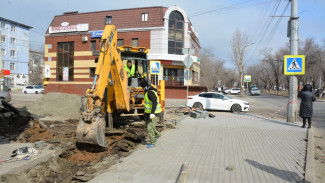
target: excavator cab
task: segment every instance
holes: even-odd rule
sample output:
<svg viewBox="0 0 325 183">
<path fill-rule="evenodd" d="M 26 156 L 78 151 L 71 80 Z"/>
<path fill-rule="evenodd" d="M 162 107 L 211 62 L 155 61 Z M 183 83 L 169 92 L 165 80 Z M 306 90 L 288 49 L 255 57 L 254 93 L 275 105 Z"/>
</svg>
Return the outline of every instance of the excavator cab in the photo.
<svg viewBox="0 0 325 183">
<path fill-rule="evenodd" d="M 132 61 L 131 62 L 134 67 L 135 67 L 135 72 L 136 70 L 135 76 L 131 77 L 128 82 L 128 86 L 133 87 L 140 87 L 139 82 L 140 84 L 141 79 L 149 79 L 148 76 L 149 76 L 148 71 L 148 65 L 149 61 L 147 59 L 147 49 L 143 47 L 135 47 L 123 46 L 117 48 L 120 52 L 121 58 L 124 66 L 126 66 L 128 62 Z"/>
</svg>

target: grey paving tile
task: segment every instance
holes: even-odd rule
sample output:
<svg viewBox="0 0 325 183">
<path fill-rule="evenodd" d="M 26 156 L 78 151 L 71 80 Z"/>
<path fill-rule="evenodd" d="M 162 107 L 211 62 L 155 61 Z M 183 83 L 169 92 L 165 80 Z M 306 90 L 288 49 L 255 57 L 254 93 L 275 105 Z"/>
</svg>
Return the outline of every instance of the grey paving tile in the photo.
<svg viewBox="0 0 325 183">
<path fill-rule="evenodd" d="M 175 182 L 181 167 L 185 161 L 189 161 L 188 183 L 197 182 L 250 182 L 281 182 L 300 181 L 303 176 L 304 170 L 306 143 L 303 139 L 306 138 L 306 130 L 301 129 L 296 126 L 272 120 L 251 120 L 246 116 L 227 113 L 218 113 L 216 118 L 204 120 L 197 120 L 188 118 L 182 122 L 178 129 L 167 131 L 159 140 L 155 148 L 151 149 L 147 149 L 143 146 L 139 148 L 133 153 L 129 157 L 123 158 L 123 162 L 115 165 L 110 168 L 104 173 L 94 178 L 91 182 L 107 182 L 104 180 L 111 180 L 111 182 L 160 182 L 164 183 L 169 182 Z M 228 166 L 233 166 L 234 170 L 230 171 L 225 169 Z"/>
</svg>

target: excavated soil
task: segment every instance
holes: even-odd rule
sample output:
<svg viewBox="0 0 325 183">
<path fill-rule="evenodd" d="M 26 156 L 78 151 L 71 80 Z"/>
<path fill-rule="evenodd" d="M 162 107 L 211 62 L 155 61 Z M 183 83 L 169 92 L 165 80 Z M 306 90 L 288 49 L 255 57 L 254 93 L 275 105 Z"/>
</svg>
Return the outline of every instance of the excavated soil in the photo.
<svg viewBox="0 0 325 183">
<path fill-rule="evenodd" d="M 33 114 L 37 116 L 62 116 L 77 119 L 80 117 L 81 99 L 82 98 L 78 95 L 68 94 L 62 93 L 58 93 L 52 92 L 54 93 L 49 93 L 45 95 L 44 96 L 33 103 L 27 106 L 28 111 Z"/>
<path fill-rule="evenodd" d="M 140 143 L 145 143 L 147 136 L 147 132 L 143 126 L 132 126 L 122 127 L 113 131 L 106 131 L 106 139 L 109 145 L 108 148 L 104 148 L 94 145 L 78 144 L 76 141 L 76 135 L 75 133 L 78 120 L 57 121 L 43 121 L 48 128 L 44 130 L 37 119 L 30 122 L 30 127 L 26 128 L 20 135 L 16 137 L 16 142 L 29 142 L 44 141 L 48 143 L 51 149 L 62 152 L 59 156 L 52 158 L 46 162 L 41 163 L 34 167 L 23 171 L 18 174 L 3 175 L 0 182 L 67 182 L 85 182 L 91 179 L 119 161 L 119 158 L 129 155 L 136 147 Z"/>
<path fill-rule="evenodd" d="M 30 113 L 41 115 L 63 116 L 61 114 L 75 116 L 70 119 L 66 120 L 46 121 L 33 118 L 29 115 L 14 114 L 12 110 L 0 108 L 0 132 L 6 135 L 4 137 L 12 142 L 31 143 L 38 141 L 44 141 L 48 144 L 48 148 L 57 152 L 58 156 L 53 157 L 47 161 L 39 164 L 32 168 L 24 170 L 16 174 L 8 174 L 2 176 L 0 182 L 14 183 L 19 182 L 29 183 L 36 182 L 46 183 L 49 182 L 86 182 L 106 170 L 111 166 L 120 162 L 119 158 L 127 156 L 135 149 L 138 144 L 145 144 L 148 137 L 143 120 L 142 122 L 135 118 L 128 121 L 124 119 L 119 119 L 121 126 L 117 129 L 105 131 L 107 141 L 109 146 L 105 149 L 95 145 L 78 144 L 76 140 L 76 128 L 79 121 L 76 120 L 79 113 L 80 97 L 66 96 L 62 94 L 51 93 L 27 107 Z M 160 131 L 169 128 L 175 128 L 176 121 L 183 117 L 176 111 L 165 111 L 165 117 L 170 123 L 165 126 L 161 125 L 156 128 Z M 67 100 L 69 104 L 62 102 Z M 78 109 L 75 111 L 70 109 Z"/>
</svg>

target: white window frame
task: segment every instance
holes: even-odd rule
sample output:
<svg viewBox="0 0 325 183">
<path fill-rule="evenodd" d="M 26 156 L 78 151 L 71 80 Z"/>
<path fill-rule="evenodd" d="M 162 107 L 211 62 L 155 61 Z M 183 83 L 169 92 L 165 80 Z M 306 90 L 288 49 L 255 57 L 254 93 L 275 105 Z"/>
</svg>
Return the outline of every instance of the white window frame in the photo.
<svg viewBox="0 0 325 183">
<path fill-rule="evenodd" d="M 11 25 L 11 30 L 12 32 L 16 32 L 16 26 L 15 25 Z"/>
<path fill-rule="evenodd" d="M 141 21 L 148 21 L 148 13 L 142 13 L 141 16 Z"/>
<path fill-rule="evenodd" d="M 16 68 L 15 67 L 15 63 L 14 62 L 10 62 L 10 70 L 15 70 Z"/>
<path fill-rule="evenodd" d="M 5 22 L 1 22 L 1 28 L 5 28 Z"/>
<path fill-rule="evenodd" d="M 16 38 L 12 37 L 11 38 L 11 43 L 12 45 L 16 45 Z"/>
<path fill-rule="evenodd" d="M 2 43 L 6 43 L 6 36 L 5 35 L 1 35 L 1 41 Z M 4 37 L 4 42 L 3 40 Z"/>
<path fill-rule="evenodd" d="M 112 24 L 112 16 L 106 16 L 105 19 L 105 25 L 109 25 Z"/>
<path fill-rule="evenodd" d="M 6 49 L 5 48 L 1 48 L 1 54 L 2 56 L 6 56 Z"/>
<path fill-rule="evenodd" d="M 16 50 L 10 50 L 10 56 L 12 57 L 16 57 Z M 13 54 L 12 55 L 12 53 L 13 53 Z"/>
</svg>

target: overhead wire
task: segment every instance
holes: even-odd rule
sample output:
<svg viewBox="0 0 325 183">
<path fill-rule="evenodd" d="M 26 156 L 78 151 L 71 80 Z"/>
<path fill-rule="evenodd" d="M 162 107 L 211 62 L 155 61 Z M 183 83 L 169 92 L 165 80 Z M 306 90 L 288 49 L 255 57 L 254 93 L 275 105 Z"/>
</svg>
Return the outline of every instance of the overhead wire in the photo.
<svg viewBox="0 0 325 183">
<path fill-rule="evenodd" d="M 211 10 L 206 11 L 201 13 L 193 14 L 195 15 L 191 15 L 188 17 L 194 17 L 203 15 L 211 13 L 218 11 L 220 13 L 226 11 L 228 11 L 240 8 L 244 8 L 253 6 L 258 5 L 263 5 L 268 2 L 267 1 L 252 3 L 254 4 L 249 4 L 250 2 L 255 1 L 257 0 L 248 0 L 250 1 L 246 1 L 239 3 L 228 6 L 223 7 Z M 277 0 L 271 0 L 270 2 L 279 1 Z"/>
<path fill-rule="evenodd" d="M 278 0 L 274 5 L 274 6 L 271 12 L 270 11 L 270 15 L 267 19 L 263 25 L 261 30 L 260 31 L 257 35 L 258 35 L 256 39 L 257 40 L 255 45 L 254 46 L 253 50 L 248 53 L 248 59 L 246 60 L 251 60 L 252 55 L 254 54 L 257 49 L 258 51 L 258 49 L 265 40 L 265 37 L 273 20 L 272 15 L 273 17 L 276 13 L 280 5 L 282 0 Z"/>
<path fill-rule="evenodd" d="M 288 2 L 283 11 L 284 12 L 282 12 L 280 17 L 278 17 L 278 19 L 272 30 L 270 32 L 268 36 L 268 40 L 267 38 L 266 43 L 269 43 L 272 39 L 279 26 L 279 25 L 283 19 L 283 17 L 287 10 L 289 6 L 290 2 Z"/>
</svg>

